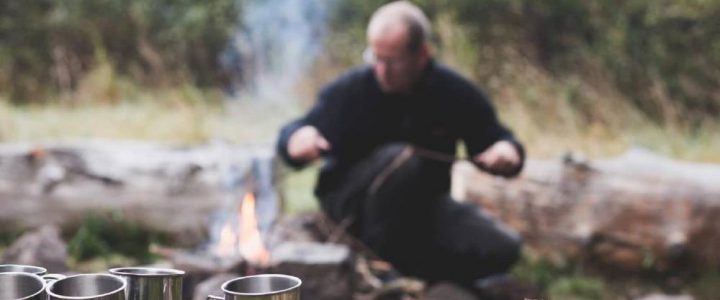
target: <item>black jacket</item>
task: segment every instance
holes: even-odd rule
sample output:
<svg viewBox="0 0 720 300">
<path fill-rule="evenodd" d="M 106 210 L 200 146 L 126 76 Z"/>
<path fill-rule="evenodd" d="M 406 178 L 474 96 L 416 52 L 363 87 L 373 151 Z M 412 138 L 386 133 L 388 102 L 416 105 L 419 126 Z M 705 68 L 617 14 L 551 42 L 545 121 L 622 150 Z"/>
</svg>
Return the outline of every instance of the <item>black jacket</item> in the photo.
<svg viewBox="0 0 720 300">
<path fill-rule="evenodd" d="M 320 195 L 333 188 L 334 183 L 342 181 L 348 169 L 380 146 L 396 142 L 409 143 L 421 148 L 455 155 L 457 140 L 463 140 L 471 157 L 500 140 L 509 140 L 516 145 L 524 161 L 524 151 L 511 132 L 498 122 L 493 108 L 485 95 L 470 82 L 448 68 L 430 61 L 422 77 L 410 95 L 387 94 L 380 89 L 371 67 L 363 66 L 351 70 L 323 88 L 315 105 L 305 116 L 286 125 L 281 131 L 277 145 L 278 154 L 291 166 L 302 167 L 303 163 L 291 159 L 286 149 L 290 135 L 304 125 L 314 125 L 331 144 L 332 150 L 324 156 L 326 160 L 321 172 L 316 194 Z M 513 176 L 522 168 L 518 168 Z"/>
</svg>

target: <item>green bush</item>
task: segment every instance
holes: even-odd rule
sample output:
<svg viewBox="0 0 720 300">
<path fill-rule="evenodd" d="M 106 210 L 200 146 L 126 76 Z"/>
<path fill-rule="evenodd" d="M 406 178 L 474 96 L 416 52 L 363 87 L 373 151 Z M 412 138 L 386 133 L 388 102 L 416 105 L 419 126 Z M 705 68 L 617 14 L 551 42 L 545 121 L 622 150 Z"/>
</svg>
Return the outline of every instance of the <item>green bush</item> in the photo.
<svg viewBox="0 0 720 300">
<path fill-rule="evenodd" d="M 88 214 L 84 221 L 76 231 L 72 233 L 68 243 L 68 251 L 71 256 L 79 261 L 102 257 L 107 257 L 118 254 L 135 259 L 140 263 L 146 263 L 152 261 L 153 257 L 149 251 L 149 246 L 154 243 L 164 243 L 168 239 L 162 234 L 149 231 L 138 224 L 127 221 L 120 213 L 114 213 L 106 216 L 95 214 Z"/>
<path fill-rule="evenodd" d="M 580 300 L 607 299 L 602 296 L 608 296 L 608 292 L 603 280 L 590 277 L 587 274 L 582 263 L 567 261 L 563 259 L 557 259 L 553 261 L 533 255 L 532 251 L 526 251 L 521 258 L 521 261 L 512 269 L 512 274 L 517 277 L 530 282 L 546 290 L 550 299 L 576 299 Z"/>
<path fill-rule="evenodd" d="M 170 1 L 166 0 L 66 0 L 58 1 L 41 0 L 37 1 L 0 1 L 0 93 L 17 102 L 22 103 L 42 101 L 46 95 L 74 89 L 86 73 L 94 69 L 97 64 L 109 62 L 121 75 L 131 77 L 136 81 L 152 85 L 190 82 L 201 85 L 217 85 L 223 78 L 217 57 L 227 44 L 228 38 L 235 28 L 239 14 L 239 8 L 234 0 L 193 1 L 189 0 Z"/>
<path fill-rule="evenodd" d="M 545 1 L 519 0 L 500 0 L 474 1 L 466 0 L 441 3 L 457 15 L 460 22 L 474 28 L 477 43 L 493 43 L 505 40 L 521 39 L 530 41 L 538 60 L 555 74 L 582 73 L 588 62 L 599 61 L 619 89 L 642 111 L 651 118 L 661 123 L 703 119 L 720 114 L 720 77 L 716 75 L 720 65 L 720 0 L 672 2 L 639 0 L 629 1 L 581 1 L 567 0 Z M 680 125 L 699 126 L 693 123 Z"/>
<path fill-rule="evenodd" d="M 0 232 L 0 246 L 5 246 L 9 245 L 15 241 L 21 234 L 21 232 L 11 231 L 2 231 L 4 232 Z"/>
<path fill-rule="evenodd" d="M 720 20 L 720 0 L 693 0 L 678 2 L 639 0 L 624 1 L 576 0 L 537 1 L 529 0 L 415 0 L 431 17 L 450 16 L 471 36 L 467 40 L 480 46 L 515 42 L 518 49 L 559 77 L 597 73 L 608 78 L 638 109 L 657 122 L 695 128 L 705 119 L 720 114 Z M 240 22 L 240 11 L 244 0 L 175 1 L 163 0 L 40 0 L 36 1 L 0 1 L 0 96 L 22 103 L 45 101 L 46 96 L 74 90 L 86 74 L 107 63 L 117 72 L 114 78 L 127 78 L 151 86 L 181 83 L 214 87 L 222 86 L 227 79 L 217 59 Z M 334 8 L 331 18 L 332 37 L 328 55 L 343 65 L 357 61 L 355 57 L 364 43 L 364 28 L 372 12 L 387 0 L 345 0 L 331 2 Z"/>
</svg>

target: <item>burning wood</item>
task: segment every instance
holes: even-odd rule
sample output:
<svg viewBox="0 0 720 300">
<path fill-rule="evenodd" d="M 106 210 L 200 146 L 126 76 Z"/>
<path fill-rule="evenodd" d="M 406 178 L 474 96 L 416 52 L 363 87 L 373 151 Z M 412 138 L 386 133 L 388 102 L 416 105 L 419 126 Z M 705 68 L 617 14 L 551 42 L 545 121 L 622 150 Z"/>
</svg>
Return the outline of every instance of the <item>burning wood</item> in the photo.
<svg viewBox="0 0 720 300">
<path fill-rule="evenodd" d="M 240 213 L 240 228 L 239 245 L 240 255 L 250 262 L 259 265 L 267 265 L 269 262 L 269 253 L 266 248 L 260 235 L 255 209 L 255 198 L 253 194 L 248 193 L 245 197 L 241 206 Z"/>
<path fill-rule="evenodd" d="M 263 266 L 267 266 L 270 260 L 269 254 L 261 237 L 258 227 L 258 222 L 256 212 L 256 199 L 254 194 L 247 192 L 240 205 L 240 209 L 236 218 L 237 223 L 231 218 L 224 224 L 220 230 L 220 239 L 217 245 L 214 246 L 212 252 L 220 257 L 239 256 L 253 265 Z"/>
<path fill-rule="evenodd" d="M 215 246 L 195 250 L 167 248 L 154 246 L 151 251 L 168 259 L 173 267 L 187 271 L 185 285 L 190 294 L 197 285 L 203 285 L 206 280 L 212 280 L 215 275 L 227 273 L 243 276 L 264 273 L 279 273 L 297 276 L 303 280 L 303 296 L 312 299 L 320 300 L 341 299 L 352 299 L 356 284 L 356 267 L 353 253 L 348 246 L 340 244 L 323 243 L 317 240 L 306 239 L 316 234 L 307 232 L 315 225 L 308 226 L 305 222 L 314 222 L 321 218 L 305 218 L 305 216 L 279 218 L 272 230 L 268 231 L 268 236 L 262 236 L 262 231 L 255 230 L 258 239 L 248 243 L 248 249 L 269 251 L 261 256 L 242 254 L 241 249 L 245 243 L 242 238 L 236 235 L 230 238 L 231 242 L 224 242 L 213 245 L 231 245 L 232 250 L 219 255 Z M 240 205 L 244 208 L 239 217 L 252 220 L 244 210 L 249 208 L 252 212 L 252 205 Z M 243 233 L 238 222 L 230 222 L 237 232 Z M 250 259 L 264 256 L 267 261 L 260 260 L 256 261 Z M 273 240 L 271 244 L 265 245 L 262 240 Z M 290 231 L 306 233 L 285 235 Z M 262 247 L 252 244 L 261 241 Z M 245 199 L 246 203 L 253 204 Z M 255 233 L 247 236 L 252 237 Z"/>
</svg>

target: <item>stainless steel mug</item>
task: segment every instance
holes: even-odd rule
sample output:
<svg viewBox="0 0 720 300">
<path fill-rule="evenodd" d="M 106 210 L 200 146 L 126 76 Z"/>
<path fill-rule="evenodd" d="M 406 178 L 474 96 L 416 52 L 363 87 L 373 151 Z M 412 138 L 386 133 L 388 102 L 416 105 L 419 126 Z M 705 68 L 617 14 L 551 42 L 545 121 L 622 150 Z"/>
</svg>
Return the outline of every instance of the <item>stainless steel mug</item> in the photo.
<svg viewBox="0 0 720 300">
<path fill-rule="evenodd" d="M 109 274 L 81 274 L 79 275 L 69 276 L 50 283 L 46 290 L 49 300 L 125 300 L 126 296 L 125 290 L 126 286 L 125 280 L 118 276 Z"/>
<path fill-rule="evenodd" d="M 13 300 L 46 300 L 45 289 L 45 281 L 39 276 L 35 274 L 24 272 L 5 272 L 0 274 L 0 299 L 4 300 L 8 299 Z"/>
<path fill-rule="evenodd" d="M 31 273 L 40 276 L 46 283 L 66 277 L 61 274 L 47 274 L 47 269 L 42 267 L 34 266 L 30 265 L 8 264 L 2 264 L 0 267 L 0 273 L 13 272 Z"/>
<path fill-rule="evenodd" d="M 30 265 L 10 264 L 0 264 L 0 273 L 11 272 L 18 272 L 31 273 L 40 276 L 47 274 L 47 269 L 42 267 L 34 266 Z"/>
<path fill-rule="evenodd" d="M 208 295 L 207 299 L 232 300 L 300 300 L 300 288 L 302 281 L 297 277 L 279 274 L 263 274 L 236 278 L 225 282 L 221 287 L 224 293 L 224 297 Z"/>
<path fill-rule="evenodd" d="M 110 269 L 109 272 L 125 279 L 127 286 L 126 290 L 127 294 L 127 300 L 182 300 L 182 279 L 185 272 L 180 270 L 159 268 L 131 267 L 118 268 Z"/>
</svg>

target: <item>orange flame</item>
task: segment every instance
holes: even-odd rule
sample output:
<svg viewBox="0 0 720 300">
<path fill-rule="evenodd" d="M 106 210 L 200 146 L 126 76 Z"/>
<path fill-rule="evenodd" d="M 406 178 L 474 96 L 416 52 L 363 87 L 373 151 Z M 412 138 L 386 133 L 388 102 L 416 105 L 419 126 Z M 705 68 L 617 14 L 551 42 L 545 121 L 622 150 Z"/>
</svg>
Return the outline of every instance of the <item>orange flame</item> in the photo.
<svg viewBox="0 0 720 300">
<path fill-rule="evenodd" d="M 216 254 L 223 257 L 239 255 L 251 263 L 258 265 L 268 265 L 270 256 L 262 240 L 258 227 L 258 223 L 255 208 L 256 199 L 252 193 L 246 193 L 240 206 L 239 211 L 237 227 L 234 227 L 231 222 L 226 223 L 222 228 L 220 232 L 220 240 L 215 250 Z"/>
<path fill-rule="evenodd" d="M 247 193 L 244 198 L 241 205 L 239 222 L 240 234 L 238 244 L 240 255 L 249 261 L 263 265 L 267 265 L 269 261 L 269 254 L 263 242 L 258 229 L 258 224 L 255 207 L 256 199 L 252 193 Z"/>
</svg>

